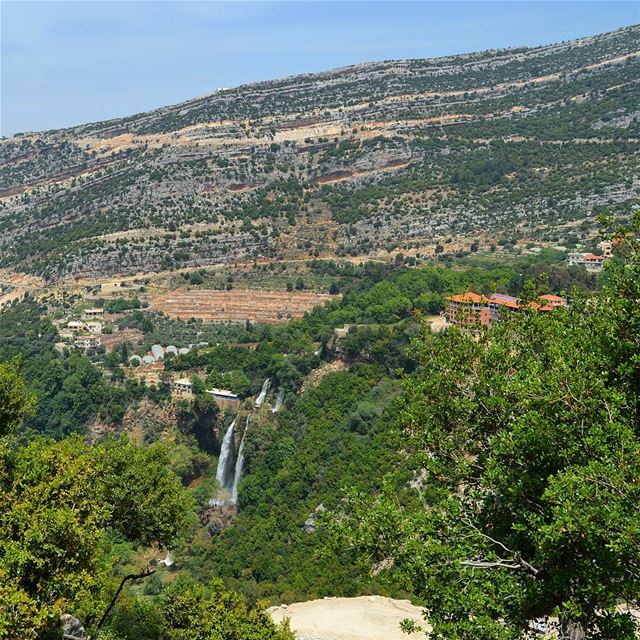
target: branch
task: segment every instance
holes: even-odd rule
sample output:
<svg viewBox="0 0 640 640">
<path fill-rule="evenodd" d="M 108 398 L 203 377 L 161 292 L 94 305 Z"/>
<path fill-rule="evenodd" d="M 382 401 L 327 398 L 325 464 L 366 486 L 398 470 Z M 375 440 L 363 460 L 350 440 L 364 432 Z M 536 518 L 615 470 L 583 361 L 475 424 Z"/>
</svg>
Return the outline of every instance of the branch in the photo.
<svg viewBox="0 0 640 640">
<path fill-rule="evenodd" d="M 496 566 L 513 569 L 523 569 L 530 573 L 534 576 L 538 576 L 539 571 L 521 557 L 520 553 L 513 551 L 501 542 L 491 537 L 484 533 L 469 521 L 465 518 L 464 522 L 481 536 L 493 543 L 499 546 L 507 552 L 513 555 L 510 560 L 503 560 L 501 559 L 496 562 L 478 561 L 466 561 L 462 562 L 463 565 L 474 566 L 481 568 L 490 568 Z M 506 564 L 508 563 L 516 563 L 514 564 Z"/>
<path fill-rule="evenodd" d="M 130 574 L 123 577 L 119 587 L 99 622 L 96 629 L 98 630 L 102 627 L 108 616 L 108 615 L 114 606 L 125 584 L 128 580 L 141 579 L 155 573 L 156 570 L 148 568 L 141 573 L 137 574 Z"/>
<path fill-rule="evenodd" d="M 509 561 L 505 560 L 500 560 L 498 561 L 461 561 L 460 564 L 465 566 L 469 566 L 475 568 L 492 568 L 497 567 L 513 569 L 521 569 L 520 565 L 514 564 L 509 564 Z"/>
<path fill-rule="evenodd" d="M 514 554 L 514 557 L 510 559 L 499 559 L 495 561 L 488 561 L 474 560 L 460 561 L 460 565 L 469 566 L 475 568 L 493 568 L 497 567 L 518 570 L 524 570 L 534 576 L 538 575 L 539 571 L 529 563 L 522 559 L 519 554 Z"/>
</svg>

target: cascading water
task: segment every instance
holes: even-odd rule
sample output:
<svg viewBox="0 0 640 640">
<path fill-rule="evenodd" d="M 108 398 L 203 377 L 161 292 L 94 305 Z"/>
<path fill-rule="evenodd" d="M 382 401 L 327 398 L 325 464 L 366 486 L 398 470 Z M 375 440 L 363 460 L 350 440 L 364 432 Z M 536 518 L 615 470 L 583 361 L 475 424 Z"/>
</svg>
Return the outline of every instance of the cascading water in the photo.
<svg viewBox="0 0 640 640">
<path fill-rule="evenodd" d="M 238 453 L 235 470 L 232 489 L 231 488 L 232 501 L 237 503 L 239 481 L 240 482 L 242 474 L 244 462 L 244 446 L 245 438 L 250 420 L 250 416 L 247 416 L 245 426 L 245 430 L 243 434 Z"/>
<path fill-rule="evenodd" d="M 263 403 L 266 397 L 270 384 L 270 380 L 268 377 L 264 382 L 261 390 L 259 394 L 254 403 L 256 408 L 260 407 Z"/>
<path fill-rule="evenodd" d="M 216 479 L 221 489 L 228 491 L 232 489 L 233 483 L 233 474 L 232 476 L 233 462 L 234 435 L 235 419 L 226 431 L 221 447 L 221 451 L 216 472 Z"/>
<path fill-rule="evenodd" d="M 274 405 L 272 408 L 272 413 L 277 413 L 280 409 L 282 405 L 284 399 L 285 391 L 283 388 L 280 388 Z"/>
<path fill-rule="evenodd" d="M 234 504 L 237 500 L 238 486 L 242 476 L 244 461 L 244 440 L 251 417 L 249 413 L 246 418 L 245 426 L 235 460 L 233 460 L 234 442 L 236 419 L 232 422 L 225 434 L 221 447 L 220 455 L 216 472 L 216 478 L 221 489 L 222 496 L 210 499 L 209 506 L 223 506 L 227 504 Z M 254 408 L 259 408 L 265 401 L 270 385 L 270 379 L 265 379 L 260 392 L 254 402 Z M 225 499 L 225 495 L 231 494 L 231 498 Z M 283 398 L 285 392 L 281 391 Z"/>
</svg>

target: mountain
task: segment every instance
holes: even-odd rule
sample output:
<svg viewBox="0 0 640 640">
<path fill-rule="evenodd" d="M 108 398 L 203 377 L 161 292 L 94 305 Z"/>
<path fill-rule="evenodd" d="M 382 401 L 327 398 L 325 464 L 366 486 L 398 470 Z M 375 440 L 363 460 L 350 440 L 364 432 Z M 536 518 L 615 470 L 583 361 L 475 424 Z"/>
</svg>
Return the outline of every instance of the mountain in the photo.
<svg viewBox="0 0 640 640">
<path fill-rule="evenodd" d="M 623 216 L 637 199 L 640 188 L 640 25 L 597 36 L 538 48 L 515 48 L 424 60 L 384 61 L 227 89 L 174 106 L 124 118 L 53 131 L 19 134 L 0 142 L 0 266 L 54 280 L 155 272 L 174 268 L 259 260 L 362 255 L 373 257 L 400 250 L 422 257 L 465 250 L 499 250 L 532 241 L 553 244 L 588 240 L 598 232 L 593 216 L 604 206 Z"/>
</svg>

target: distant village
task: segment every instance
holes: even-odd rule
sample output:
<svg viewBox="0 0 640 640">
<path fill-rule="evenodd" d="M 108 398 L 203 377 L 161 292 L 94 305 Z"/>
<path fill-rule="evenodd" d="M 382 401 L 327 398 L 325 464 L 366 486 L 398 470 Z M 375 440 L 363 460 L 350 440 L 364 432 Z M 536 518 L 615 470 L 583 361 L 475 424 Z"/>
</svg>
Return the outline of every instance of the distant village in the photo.
<svg viewBox="0 0 640 640">
<path fill-rule="evenodd" d="M 109 338 L 111 334 L 103 335 L 105 315 L 104 308 L 85 308 L 78 317 L 63 320 L 59 325 L 59 336 L 63 341 L 56 345 L 59 351 L 72 346 L 90 356 L 106 348 L 102 337 Z M 189 354 L 194 348 L 205 348 L 209 346 L 209 342 L 200 342 L 183 347 L 156 344 L 152 345 L 149 352 L 142 356 L 135 354 L 129 356 L 130 371 L 134 376 L 148 385 L 157 385 L 160 381 L 160 375 L 164 370 L 164 358 Z M 239 395 L 229 390 L 213 388 L 205 390 L 222 409 L 230 407 L 235 410 L 241 401 Z M 185 377 L 172 379 L 171 392 L 176 399 L 192 399 L 194 395 L 192 381 Z"/>
</svg>

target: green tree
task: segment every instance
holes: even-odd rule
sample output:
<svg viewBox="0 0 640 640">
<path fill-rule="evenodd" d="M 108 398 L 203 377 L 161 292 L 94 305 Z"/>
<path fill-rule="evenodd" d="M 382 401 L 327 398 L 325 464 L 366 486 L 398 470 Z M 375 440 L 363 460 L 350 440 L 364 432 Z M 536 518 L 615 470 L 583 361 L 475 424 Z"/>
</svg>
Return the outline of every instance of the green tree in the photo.
<svg viewBox="0 0 640 640">
<path fill-rule="evenodd" d="M 531 312 L 510 317 L 474 339 L 454 329 L 434 337 L 427 329 L 414 343 L 419 370 L 406 378 L 398 417 L 420 481 L 418 492 L 400 491 L 392 482 L 374 503 L 352 492 L 346 514 L 335 526 L 341 540 L 347 539 L 376 562 L 391 560 L 412 581 L 414 591 L 425 599 L 433 639 L 510 640 L 530 638 L 534 620 L 544 618 L 564 639 L 633 640 L 640 629 L 626 607 L 637 607 L 640 593 L 640 435 L 638 394 L 640 381 L 640 269 L 640 214 L 632 233 L 620 233 L 622 257 L 608 267 L 609 283 L 597 302 L 576 297 L 571 308 L 547 314 Z"/>
<path fill-rule="evenodd" d="M 29 392 L 23 378 L 19 375 L 16 362 L 0 363 L 0 437 L 5 436 L 15 431 L 24 418 L 32 413 L 35 407 L 35 397 Z"/>
<path fill-rule="evenodd" d="M 101 612 L 112 590 L 111 577 L 115 558 L 109 548 L 107 530 L 117 537 L 146 545 L 170 545 L 190 518 L 190 501 L 176 476 L 168 470 L 166 452 L 160 447 L 139 448 L 124 439 L 112 440 L 96 446 L 86 446 L 78 436 L 58 442 L 39 439 L 21 447 L 6 445 L 0 449 L 0 618 L 0 638 L 46 637 L 57 629 L 61 613 L 74 613 L 87 621 Z M 30 409 L 32 401 L 11 365 L 2 365 L 0 392 L 0 432 L 16 428 L 19 418 Z"/>
</svg>

